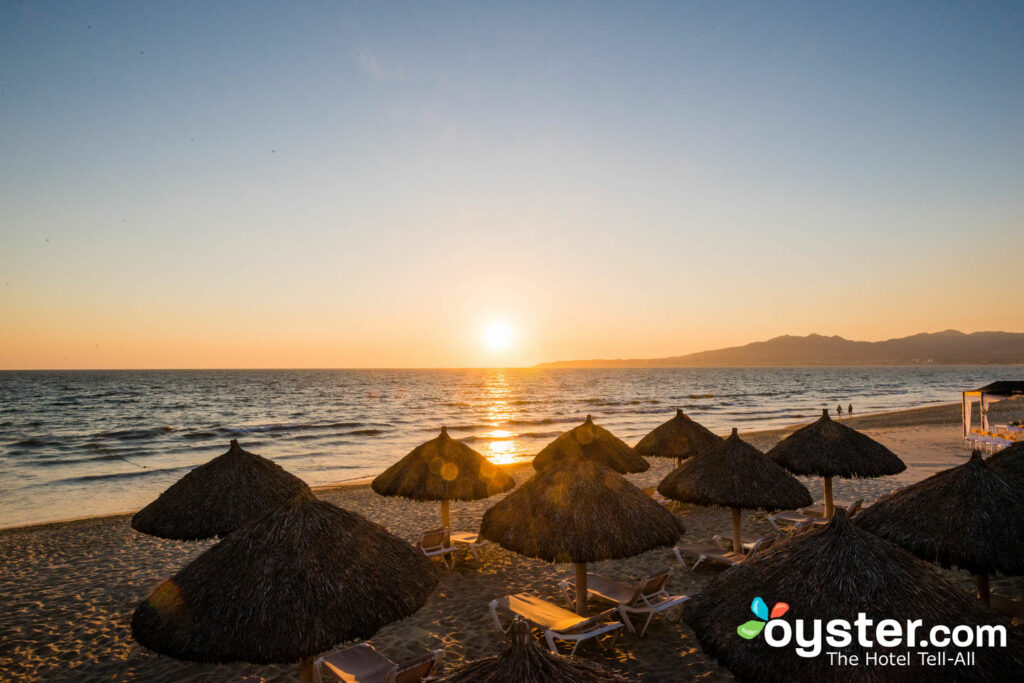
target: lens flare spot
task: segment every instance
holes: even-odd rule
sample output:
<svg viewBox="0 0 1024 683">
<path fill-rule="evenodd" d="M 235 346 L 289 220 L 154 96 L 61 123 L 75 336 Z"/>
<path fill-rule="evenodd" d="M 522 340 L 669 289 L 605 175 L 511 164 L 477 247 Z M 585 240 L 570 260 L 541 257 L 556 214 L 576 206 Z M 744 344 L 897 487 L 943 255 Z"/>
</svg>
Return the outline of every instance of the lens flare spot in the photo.
<svg viewBox="0 0 1024 683">
<path fill-rule="evenodd" d="M 440 472 L 441 477 L 447 481 L 452 481 L 457 478 L 459 471 L 458 467 L 455 463 L 447 462 L 442 465 Z"/>
</svg>

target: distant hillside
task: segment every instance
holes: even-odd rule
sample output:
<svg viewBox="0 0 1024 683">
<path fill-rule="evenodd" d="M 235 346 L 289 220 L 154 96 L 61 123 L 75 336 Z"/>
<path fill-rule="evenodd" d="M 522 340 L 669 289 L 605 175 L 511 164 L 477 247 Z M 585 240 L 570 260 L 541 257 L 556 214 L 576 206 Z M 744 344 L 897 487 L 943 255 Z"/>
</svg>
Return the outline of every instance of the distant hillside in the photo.
<svg viewBox="0 0 1024 683">
<path fill-rule="evenodd" d="M 657 359 L 609 359 L 544 362 L 536 367 L 548 368 L 662 367 L 793 366 L 838 365 L 984 364 L 1024 364 L 1024 333 L 992 332 L 978 332 L 967 334 L 954 330 L 942 332 L 921 334 L 878 342 L 851 341 L 838 336 L 828 337 L 816 334 L 803 337 L 788 335 L 740 346 Z"/>
</svg>

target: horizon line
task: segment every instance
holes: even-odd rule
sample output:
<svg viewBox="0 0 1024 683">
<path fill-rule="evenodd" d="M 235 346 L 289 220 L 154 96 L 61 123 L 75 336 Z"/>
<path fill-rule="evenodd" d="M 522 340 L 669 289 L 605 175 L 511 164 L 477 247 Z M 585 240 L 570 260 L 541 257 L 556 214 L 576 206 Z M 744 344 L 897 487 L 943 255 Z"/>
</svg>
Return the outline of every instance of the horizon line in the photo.
<svg viewBox="0 0 1024 683">
<path fill-rule="evenodd" d="M 989 362 L 931 363 L 875 363 L 867 364 L 847 363 L 717 365 L 689 365 L 667 366 L 549 367 L 541 366 L 574 361 L 552 361 L 530 365 L 508 366 L 371 366 L 331 367 L 161 367 L 103 368 L 0 368 L 0 373 L 11 372 L 190 372 L 238 371 L 255 372 L 295 371 L 376 371 L 419 370 L 450 371 L 463 370 L 541 370 L 545 371 L 582 370 L 646 370 L 699 369 L 778 368 L 918 367 L 1002 366 L 1007 367 L 1024 366 L 1024 362 L 993 363 Z"/>
</svg>

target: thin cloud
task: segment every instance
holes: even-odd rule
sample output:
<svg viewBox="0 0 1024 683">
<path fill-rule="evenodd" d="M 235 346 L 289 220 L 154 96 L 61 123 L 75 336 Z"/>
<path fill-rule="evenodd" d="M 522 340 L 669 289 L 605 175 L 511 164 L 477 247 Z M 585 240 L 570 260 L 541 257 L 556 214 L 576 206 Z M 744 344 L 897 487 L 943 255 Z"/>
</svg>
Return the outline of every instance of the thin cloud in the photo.
<svg viewBox="0 0 1024 683">
<path fill-rule="evenodd" d="M 356 53 L 356 59 L 363 72 L 380 82 L 393 82 L 405 80 L 406 75 L 405 69 L 399 65 L 391 64 L 383 61 L 369 52 L 364 50 Z"/>
</svg>

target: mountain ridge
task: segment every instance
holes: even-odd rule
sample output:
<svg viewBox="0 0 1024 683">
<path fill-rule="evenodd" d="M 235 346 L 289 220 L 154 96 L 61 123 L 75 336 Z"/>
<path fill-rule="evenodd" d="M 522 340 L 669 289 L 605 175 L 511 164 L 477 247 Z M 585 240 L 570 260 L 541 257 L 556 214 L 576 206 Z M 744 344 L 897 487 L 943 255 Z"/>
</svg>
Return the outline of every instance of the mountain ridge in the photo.
<svg viewBox="0 0 1024 683">
<path fill-rule="evenodd" d="M 571 368 L 744 367 L 810 366 L 819 365 L 905 365 L 924 364 L 947 365 L 976 364 L 1024 364 L 1024 333 L 989 331 L 967 333 L 950 329 L 939 332 L 918 334 L 875 342 L 849 340 L 837 335 L 827 336 L 815 333 L 806 336 L 784 335 L 743 345 L 660 358 L 634 359 L 594 359 L 546 362 L 534 366 L 540 368 Z"/>
</svg>

